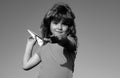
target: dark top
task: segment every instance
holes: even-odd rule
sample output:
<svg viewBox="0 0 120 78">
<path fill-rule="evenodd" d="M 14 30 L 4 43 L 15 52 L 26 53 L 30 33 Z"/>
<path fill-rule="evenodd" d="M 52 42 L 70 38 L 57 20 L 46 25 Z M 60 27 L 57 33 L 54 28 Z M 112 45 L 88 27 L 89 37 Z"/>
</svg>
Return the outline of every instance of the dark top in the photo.
<svg viewBox="0 0 120 78">
<path fill-rule="evenodd" d="M 57 43 L 48 43 L 45 45 L 43 45 L 38 53 L 39 56 L 41 57 L 42 61 L 40 65 L 40 69 L 39 76 L 38 78 L 72 78 L 74 69 L 74 64 L 75 56 L 74 52 L 70 52 L 70 50 L 68 50 L 62 46 Z"/>
</svg>

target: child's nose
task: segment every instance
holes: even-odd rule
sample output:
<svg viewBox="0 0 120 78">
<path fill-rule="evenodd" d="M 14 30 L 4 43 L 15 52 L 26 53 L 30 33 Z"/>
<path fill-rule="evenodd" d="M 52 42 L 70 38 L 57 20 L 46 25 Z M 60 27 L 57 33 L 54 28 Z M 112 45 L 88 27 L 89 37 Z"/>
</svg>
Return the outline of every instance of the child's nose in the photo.
<svg viewBox="0 0 120 78">
<path fill-rule="evenodd" d="M 62 24 L 58 24 L 58 29 L 62 29 Z"/>
</svg>

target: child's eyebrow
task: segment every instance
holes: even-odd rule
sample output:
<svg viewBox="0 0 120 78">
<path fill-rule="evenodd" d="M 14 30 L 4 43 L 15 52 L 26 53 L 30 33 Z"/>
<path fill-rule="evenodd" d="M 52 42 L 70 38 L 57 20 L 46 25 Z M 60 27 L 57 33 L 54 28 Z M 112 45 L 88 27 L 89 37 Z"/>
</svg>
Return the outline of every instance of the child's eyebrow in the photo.
<svg viewBox="0 0 120 78">
<path fill-rule="evenodd" d="M 52 22 L 57 23 L 58 23 L 63 20 L 60 19 L 53 19 Z"/>
</svg>

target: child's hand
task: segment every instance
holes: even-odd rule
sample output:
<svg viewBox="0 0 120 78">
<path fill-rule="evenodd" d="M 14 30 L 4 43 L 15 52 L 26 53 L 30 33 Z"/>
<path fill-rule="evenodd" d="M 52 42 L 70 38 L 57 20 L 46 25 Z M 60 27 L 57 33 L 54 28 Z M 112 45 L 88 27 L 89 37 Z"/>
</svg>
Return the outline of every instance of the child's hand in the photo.
<svg viewBox="0 0 120 78">
<path fill-rule="evenodd" d="M 35 39 L 37 38 L 30 37 L 27 39 L 27 43 L 33 45 L 35 45 L 37 40 Z"/>
<path fill-rule="evenodd" d="M 58 35 L 60 36 L 52 35 L 49 37 L 53 38 L 51 37 L 56 38 L 59 40 L 65 39 L 67 36 L 67 34 L 63 34 L 65 35 Z"/>
<path fill-rule="evenodd" d="M 48 42 L 52 41 L 48 38 L 43 38 L 44 41 Z"/>
<path fill-rule="evenodd" d="M 51 35 L 50 37 L 50 41 L 53 43 L 58 43 L 59 41 L 57 40 L 59 40 L 57 36 Z"/>
</svg>

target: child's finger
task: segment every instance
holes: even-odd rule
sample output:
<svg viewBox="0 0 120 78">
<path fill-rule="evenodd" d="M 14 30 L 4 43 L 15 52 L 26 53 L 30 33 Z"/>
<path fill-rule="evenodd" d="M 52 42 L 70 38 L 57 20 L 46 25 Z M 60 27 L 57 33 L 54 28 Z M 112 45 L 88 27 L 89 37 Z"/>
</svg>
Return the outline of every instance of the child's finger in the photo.
<svg viewBox="0 0 120 78">
<path fill-rule="evenodd" d="M 32 36 L 27 39 L 34 39 Z"/>
<path fill-rule="evenodd" d="M 28 37 L 27 41 L 32 42 L 30 41 L 35 42 L 36 40 L 36 38 L 34 38 L 31 36 L 32 37 Z"/>
<path fill-rule="evenodd" d="M 54 35 L 50 35 L 50 37 L 54 37 L 56 35 L 52 34 Z"/>
<path fill-rule="evenodd" d="M 50 41 L 50 39 L 46 38 L 42 39 L 45 41 Z"/>
</svg>

